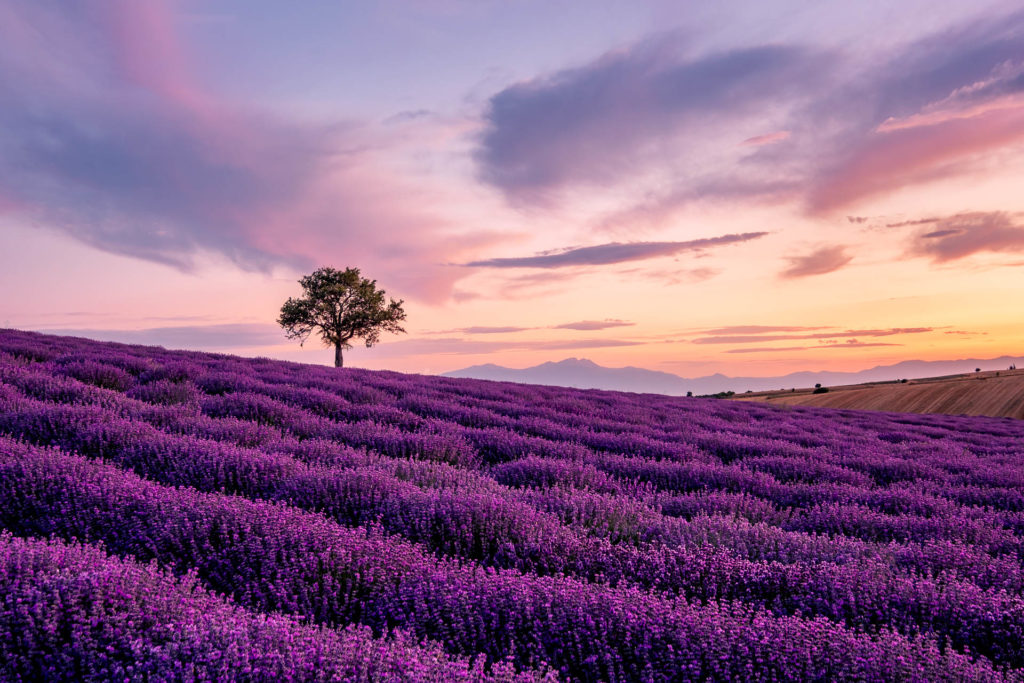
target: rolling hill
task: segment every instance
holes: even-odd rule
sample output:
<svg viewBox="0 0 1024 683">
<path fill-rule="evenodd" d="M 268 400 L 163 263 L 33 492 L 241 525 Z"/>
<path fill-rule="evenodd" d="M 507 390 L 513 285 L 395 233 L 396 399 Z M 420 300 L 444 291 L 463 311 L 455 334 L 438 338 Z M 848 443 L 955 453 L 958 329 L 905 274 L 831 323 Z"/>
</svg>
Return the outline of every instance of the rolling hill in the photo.
<svg viewBox="0 0 1024 683">
<path fill-rule="evenodd" d="M 505 681 L 1019 681 L 1024 679 L 1024 421 L 853 411 L 549 387 L 308 365 L 0 330 L 0 680 Z"/>
<path fill-rule="evenodd" d="M 765 401 L 773 404 L 810 406 L 828 408 L 914 413 L 940 413 L 954 415 L 975 415 L 1024 419 L 1024 370 L 1003 370 L 910 380 L 905 383 L 875 383 L 830 387 L 827 393 L 814 394 L 812 389 L 799 389 L 794 392 L 776 391 L 736 395 L 735 400 Z"/>
</svg>

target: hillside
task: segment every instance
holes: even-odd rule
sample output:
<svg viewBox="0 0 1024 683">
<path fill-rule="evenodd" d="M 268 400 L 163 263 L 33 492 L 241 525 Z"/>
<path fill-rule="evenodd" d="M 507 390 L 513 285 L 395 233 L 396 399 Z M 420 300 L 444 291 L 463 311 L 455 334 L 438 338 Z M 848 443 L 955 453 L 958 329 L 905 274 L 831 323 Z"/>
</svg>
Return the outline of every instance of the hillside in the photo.
<svg viewBox="0 0 1024 683">
<path fill-rule="evenodd" d="M 1024 370 L 1003 370 L 910 380 L 905 383 L 877 383 L 829 387 L 828 393 L 814 394 L 811 388 L 798 389 L 794 392 L 778 391 L 736 395 L 737 400 L 762 401 L 782 405 L 796 405 L 826 408 L 916 413 L 938 413 L 954 415 L 972 415 L 1024 419 Z"/>
<path fill-rule="evenodd" d="M 0 680 L 281 680 L 446 681 L 1024 680 L 1024 421 L 844 411 L 544 387 L 318 366 L 126 345 L 0 330 L 0 654 Z"/>
</svg>

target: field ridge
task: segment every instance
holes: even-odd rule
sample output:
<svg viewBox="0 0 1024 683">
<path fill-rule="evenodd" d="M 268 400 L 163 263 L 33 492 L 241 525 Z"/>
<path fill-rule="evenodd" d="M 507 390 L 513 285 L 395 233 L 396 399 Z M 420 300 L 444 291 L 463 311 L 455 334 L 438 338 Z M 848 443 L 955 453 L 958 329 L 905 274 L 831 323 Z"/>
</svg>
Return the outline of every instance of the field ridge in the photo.
<svg viewBox="0 0 1024 683">
<path fill-rule="evenodd" d="M 799 405 L 813 407 L 912 413 L 934 413 L 1024 419 L 1024 370 L 1002 370 L 959 374 L 940 377 L 913 379 L 904 381 L 878 382 L 828 387 L 828 393 L 816 393 L 810 388 L 737 394 L 736 400 L 762 401 L 780 405 Z"/>
</svg>

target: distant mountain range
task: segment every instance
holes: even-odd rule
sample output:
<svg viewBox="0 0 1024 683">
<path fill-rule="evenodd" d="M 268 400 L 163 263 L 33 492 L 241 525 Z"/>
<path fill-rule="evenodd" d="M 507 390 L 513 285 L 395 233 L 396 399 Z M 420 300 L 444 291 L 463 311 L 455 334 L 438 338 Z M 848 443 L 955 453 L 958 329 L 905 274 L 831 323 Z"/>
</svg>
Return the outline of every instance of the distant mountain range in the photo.
<svg viewBox="0 0 1024 683">
<path fill-rule="evenodd" d="M 995 359 L 968 359 L 944 361 L 930 361 L 910 360 L 887 366 L 879 366 L 857 372 L 803 371 L 775 377 L 730 377 L 719 373 L 695 378 L 686 378 L 670 373 L 635 367 L 612 368 L 601 366 L 588 359 L 570 358 L 557 362 L 548 362 L 529 368 L 517 369 L 491 364 L 476 365 L 442 374 L 448 377 L 471 378 L 524 383 L 672 395 L 684 395 L 688 392 L 698 395 L 728 391 L 743 392 L 809 387 L 819 383 L 830 386 L 930 377 L 971 372 L 978 368 L 985 370 L 1005 369 L 1011 364 L 1024 364 L 1024 357 L 1003 356 Z"/>
</svg>

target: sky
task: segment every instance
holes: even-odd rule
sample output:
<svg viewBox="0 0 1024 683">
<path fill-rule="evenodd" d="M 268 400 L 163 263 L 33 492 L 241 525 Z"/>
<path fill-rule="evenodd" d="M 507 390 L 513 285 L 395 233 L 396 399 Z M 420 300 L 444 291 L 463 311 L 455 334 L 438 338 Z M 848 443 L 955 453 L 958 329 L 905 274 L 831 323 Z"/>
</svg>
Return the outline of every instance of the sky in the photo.
<svg viewBox="0 0 1024 683">
<path fill-rule="evenodd" d="M 777 375 L 799 370 L 855 370 L 911 359 L 985 358 L 1024 354 L 1024 7 L 1020 2 L 908 0 L 899 3 L 728 0 L 658 1 L 471 0 L 272 2 L 268 0 L 0 0 L 0 326 L 326 364 L 334 355 L 314 342 L 289 342 L 275 321 L 284 300 L 302 294 L 296 280 L 320 266 L 356 267 L 405 305 L 407 333 L 346 352 L 346 365 L 434 374 L 485 362 L 519 368 L 573 356 L 682 374 Z"/>
</svg>

